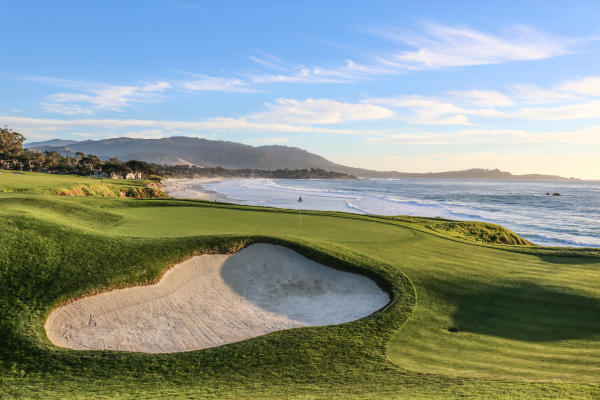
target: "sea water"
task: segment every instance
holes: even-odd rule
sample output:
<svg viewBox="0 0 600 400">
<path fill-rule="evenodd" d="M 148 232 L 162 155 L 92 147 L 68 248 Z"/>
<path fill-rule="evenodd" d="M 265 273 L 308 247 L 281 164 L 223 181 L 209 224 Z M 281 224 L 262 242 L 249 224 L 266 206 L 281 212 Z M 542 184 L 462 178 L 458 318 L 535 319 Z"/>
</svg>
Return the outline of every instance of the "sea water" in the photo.
<svg viewBox="0 0 600 400">
<path fill-rule="evenodd" d="M 263 179 L 235 179 L 203 184 L 205 189 L 214 191 L 226 197 L 227 201 L 235 203 L 298 209 L 343 211 L 363 214 L 404 215 L 447 218 L 451 219 L 487 221 L 502 225 L 536 244 L 552 246 L 587 246 L 600 247 L 600 182 L 576 181 L 560 182 L 426 179 L 312 180 Z M 304 200 L 298 204 L 299 195 Z"/>
</svg>

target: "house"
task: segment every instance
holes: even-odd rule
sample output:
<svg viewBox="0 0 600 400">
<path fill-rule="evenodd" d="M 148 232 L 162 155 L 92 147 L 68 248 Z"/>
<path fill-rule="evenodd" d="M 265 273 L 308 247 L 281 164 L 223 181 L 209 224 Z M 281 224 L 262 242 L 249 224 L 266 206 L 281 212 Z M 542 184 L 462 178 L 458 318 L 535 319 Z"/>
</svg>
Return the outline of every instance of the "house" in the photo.
<svg viewBox="0 0 600 400">
<path fill-rule="evenodd" d="M 90 174 L 90 177 L 94 178 L 99 179 L 107 178 L 109 176 L 100 169 L 98 170 L 92 170 Z"/>
<path fill-rule="evenodd" d="M 123 178 L 128 180 L 130 179 L 141 180 L 142 178 L 142 173 L 140 172 L 129 172 L 125 174 L 124 174 Z"/>
</svg>

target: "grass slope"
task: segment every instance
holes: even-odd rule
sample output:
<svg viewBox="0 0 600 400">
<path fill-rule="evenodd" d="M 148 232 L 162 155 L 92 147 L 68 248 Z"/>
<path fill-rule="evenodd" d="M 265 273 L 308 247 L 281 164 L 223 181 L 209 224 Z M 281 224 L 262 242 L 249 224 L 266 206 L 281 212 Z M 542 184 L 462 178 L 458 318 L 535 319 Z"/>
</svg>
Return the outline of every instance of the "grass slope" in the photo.
<svg viewBox="0 0 600 400">
<path fill-rule="evenodd" d="M 304 213 L 300 227 L 297 214 L 291 211 L 178 200 L 140 200 L 87 197 L 58 197 L 25 193 L 1 193 L 0 200 L 0 398 L 60 398 L 93 397 L 118 398 L 195 397 L 234 398 L 451 398 L 463 396 L 481 398 L 596 398 L 600 397 L 600 250 L 556 249 L 488 244 L 450 236 L 439 227 L 435 232 L 425 225 L 439 222 L 314 212 Z M 362 320 L 336 326 L 288 330 L 217 348 L 186 353 L 154 355 L 91 351 L 75 351 L 54 347 L 47 339 L 42 325 L 51 308 L 71 299 L 111 288 L 155 282 L 168 266 L 197 253 L 232 251 L 253 242 L 282 243 L 322 263 L 368 275 L 389 291 L 394 301 L 388 308 Z M 0 174 L 0 192 L 5 184 Z"/>
<path fill-rule="evenodd" d="M 144 198 L 167 197 L 155 184 L 148 181 L 100 179 L 96 179 L 88 177 L 71 175 L 60 175 L 29 172 L 23 172 L 0 170 L 0 193 L 13 192 L 24 193 L 34 193 L 64 196 L 91 196 Z"/>
</svg>

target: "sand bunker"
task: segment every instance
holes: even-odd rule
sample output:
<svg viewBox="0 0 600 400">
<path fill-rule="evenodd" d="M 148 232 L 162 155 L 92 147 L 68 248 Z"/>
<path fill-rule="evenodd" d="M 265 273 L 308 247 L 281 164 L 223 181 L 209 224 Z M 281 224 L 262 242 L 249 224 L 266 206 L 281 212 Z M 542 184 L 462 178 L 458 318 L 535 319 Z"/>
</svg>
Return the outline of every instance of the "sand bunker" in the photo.
<svg viewBox="0 0 600 400">
<path fill-rule="evenodd" d="M 49 316 L 45 326 L 48 337 L 57 346 L 76 349 L 118 350 L 151 353 L 165 353 L 195 350 L 236 342 L 280 330 L 304 326 L 318 326 L 342 323 L 362 318 L 385 306 L 389 301 L 389 296 L 371 280 L 360 275 L 339 271 L 314 262 L 285 247 L 266 244 L 255 244 L 237 253 L 229 255 L 203 255 L 194 257 L 170 269 L 157 284 L 116 290 L 81 299 L 56 309 Z"/>
</svg>

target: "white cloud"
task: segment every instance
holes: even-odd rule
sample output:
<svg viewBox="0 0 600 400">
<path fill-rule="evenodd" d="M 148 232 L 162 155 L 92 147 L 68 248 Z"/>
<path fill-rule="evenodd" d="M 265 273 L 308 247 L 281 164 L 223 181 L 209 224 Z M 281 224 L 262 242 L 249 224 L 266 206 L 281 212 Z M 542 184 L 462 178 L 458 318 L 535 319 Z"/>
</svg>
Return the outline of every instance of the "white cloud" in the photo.
<svg viewBox="0 0 600 400">
<path fill-rule="evenodd" d="M 560 100 L 575 100 L 583 98 L 596 98 L 600 97 L 600 76 L 591 76 L 567 81 L 550 88 L 540 88 L 539 86 L 528 84 L 519 84 L 511 86 L 512 97 L 516 100 L 526 101 L 530 103 L 543 103 L 554 102 Z"/>
<path fill-rule="evenodd" d="M 454 144 L 467 144 L 520 143 L 562 143 L 581 144 L 600 145 L 600 125 L 579 130 L 565 131 L 546 131 L 536 132 L 514 129 L 486 129 L 482 128 L 472 129 L 465 129 L 441 132 L 421 131 L 392 133 L 384 132 L 379 133 L 373 132 L 366 136 L 365 142 L 373 144 L 426 144 L 431 145 Z"/>
<path fill-rule="evenodd" d="M 194 91 L 211 91 L 234 92 L 244 93 L 255 92 L 256 90 L 248 87 L 248 82 L 235 78 L 221 78 L 195 74 L 199 78 L 181 83 L 182 88 Z"/>
<path fill-rule="evenodd" d="M 343 65 L 324 67 L 320 66 L 308 67 L 301 65 L 291 67 L 281 60 L 270 57 L 251 57 L 256 62 L 266 67 L 279 69 L 287 72 L 276 74 L 252 75 L 249 79 L 252 84 L 281 83 L 334 83 L 356 81 L 382 75 L 396 75 L 413 70 L 436 69 L 537 60 L 568 54 L 574 51 L 574 46 L 585 41 L 580 39 L 572 39 L 544 34 L 531 27 L 525 26 L 516 26 L 506 30 L 511 34 L 494 35 L 464 27 L 454 27 L 438 24 L 428 24 L 417 32 L 402 32 L 396 28 L 382 28 L 368 29 L 368 32 L 390 39 L 404 47 L 409 46 L 416 50 L 400 50 L 396 47 L 371 55 L 360 61 L 348 59 Z M 496 100 L 506 104 L 506 100 L 496 96 Z"/>
<path fill-rule="evenodd" d="M 66 105 L 58 103 L 42 103 L 42 108 L 47 111 L 61 114 L 70 115 L 85 114 L 90 115 L 94 113 L 90 110 L 76 105 Z"/>
<path fill-rule="evenodd" d="M 465 91 L 456 91 L 449 93 L 468 103 L 479 106 L 493 107 L 512 106 L 514 103 L 507 95 L 495 90 L 467 90 Z"/>
<path fill-rule="evenodd" d="M 43 106 L 47 111 L 71 115 L 76 114 L 92 114 L 96 111 L 103 109 L 119 111 L 134 102 L 141 102 L 154 101 L 158 99 L 157 95 L 172 87 L 170 83 L 162 81 L 143 83 L 136 85 L 110 85 L 91 82 L 73 81 L 48 77 L 30 77 L 23 78 L 25 79 L 74 89 L 77 91 L 60 92 L 47 96 Z"/>
<path fill-rule="evenodd" d="M 564 82 L 549 88 L 543 88 L 533 85 L 510 85 L 506 91 L 476 89 L 450 92 L 437 96 L 400 95 L 395 97 L 364 99 L 362 103 L 382 105 L 397 111 L 403 109 L 411 111 L 409 115 L 399 115 L 400 118 L 409 123 L 425 125 L 463 125 L 472 124 L 471 117 L 536 121 L 550 121 L 596 119 L 600 118 L 600 77 L 585 77 L 578 79 Z"/>
<path fill-rule="evenodd" d="M 286 133 L 323 133 L 355 135 L 361 132 L 348 129 L 341 129 L 318 127 L 314 127 L 310 125 L 293 125 L 284 123 L 252 120 L 248 117 L 232 118 L 211 118 L 198 121 L 164 120 L 116 119 L 45 119 L 10 116 L 0 116 L 0 124 L 6 124 L 22 132 L 27 136 L 30 130 L 56 131 L 77 128 L 92 128 L 106 130 L 112 130 L 132 127 L 141 128 L 161 129 L 171 132 L 176 131 L 180 133 L 193 134 L 200 131 L 271 132 Z"/>
<path fill-rule="evenodd" d="M 158 139 L 170 136 L 161 129 L 146 129 L 148 130 L 134 131 L 129 131 L 122 134 L 109 136 L 110 137 L 125 137 L 145 139 Z"/>
<path fill-rule="evenodd" d="M 308 83 L 312 84 L 333 83 L 342 83 L 357 80 L 358 76 L 349 72 L 345 72 L 344 69 L 340 69 L 328 70 L 317 67 L 309 69 L 302 66 L 297 66 L 283 73 L 275 74 L 260 74 L 248 75 L 249 83 L 257 85 L 279 83 Z"/>
<path fill-rule="evenodd" d="M 350 103 L 345 103 L 339 102 L 329 99 L 316 99 L 310 98 L 305 100 L 287 99 L 279 99 L 272 103 L 266 103 L 267 111 L 251 115 L 247 118 L 258 121 L 267 121 L 284 123 L 289 124 L 300 124 L 304 125 L 315 124 L 332 124 L 356 121 L 390 119 L 394 117 L 394 112 L 388 108 L 372 104 Z"/>
<path fill-rule="evenodd" d="M 421 125 L 468 125 L 469 121 L 466 115 L 467 111 L 455 105 L 450 102 L 435 98 L 413 95 L 415 96 L 402 96 L 390 98 L 375 98 L 363 100 L 363 103 L 370 104 L 380 105 L 396 109 L 409 109 L 413 114 L 402 118 L 408 122 Z"/>
<path fill-rule="evenodd" d="M 439 69 L 443 68 L 505 63 L 515 61 L 538 60 L 571 53 L 575 40 L 544 34 L 531 27 L 525 26 L 512 27 L 509 34 L 499 35 L 493 35 L 465 27 L 454 27 L 438 24 L 428 24 L 421 33 L 404 33 L 395 28 L 388 28 L 370 29 L 371 32 L 408 45 L 416 50 L 399 51 L 380 58 L 380 63 L 392 68 L 409 69 Z"/>
<path fill-rule="evenodd" d="M 396 28 L 381 28 L 369 29 L 368 32 L 391 39 L 395 42 L 395 46 L 376 54 L 367 55 L 361 60 L 346 59 L 342 65 L 312 66 L 291 63 L 271 54 L 263 52 L 249 57 L 252 61 L 278 73 L 255 73 L 239 74 L 241 77 L 206 77 L 198 81 L 192 81 L 182 85 L 192 90 L 212 90 L 249 92 L 251 88 L 261 85 L 284 83 L 293 84 L 297 83 L 312 84 L 339 83 L 359 81 L 383 75 L 396 75 L 415 70 L 448 68 L 544 59 L 571 53 L 576 45 L 586 41 L 581 39 L 572 39 L 544 34 L 531 27 L 525 26 L 516 26 L 506 30 L 509 34 L 495 35 L 464 27 L 455 27 L 438 24 L 424 25 L 420 31 L 403 32 Z M 497 96 L 496 101 L 506 104 L 506 100 Z M 415 50 L 401 50 L 400 47 L 413 47 Z"/>
<path fill-rule="evenodd" d="M 249 58 L 254 62 L 267 68 L 277 70 L 288 70 L 291 66 L 290 64 L 278 57 L 274 55 L 261 51 L 259 52 L 261 56 L 250 56 Z"/>
<path fill-rule="evenodd" d="M 557 90 L 561 92 L 589 97 L 600 97 L 600 76 L 595 76 L 591 77 L 587 77 L 577 80 L 568 81 L 558 86 Z"/>
<path fill-rule="evenodd" d="M 553 107 L 538 107 L 524 108 L 517 111 L 513 114 L 511 116 L 516 118 L 528 120 L 551 121 L 565 120 L 582 119 L 600 119 L 600 101 L 589 101 L 587 102 L 581 102 L 573 104 L 569 104 Z"/>
</svg>

